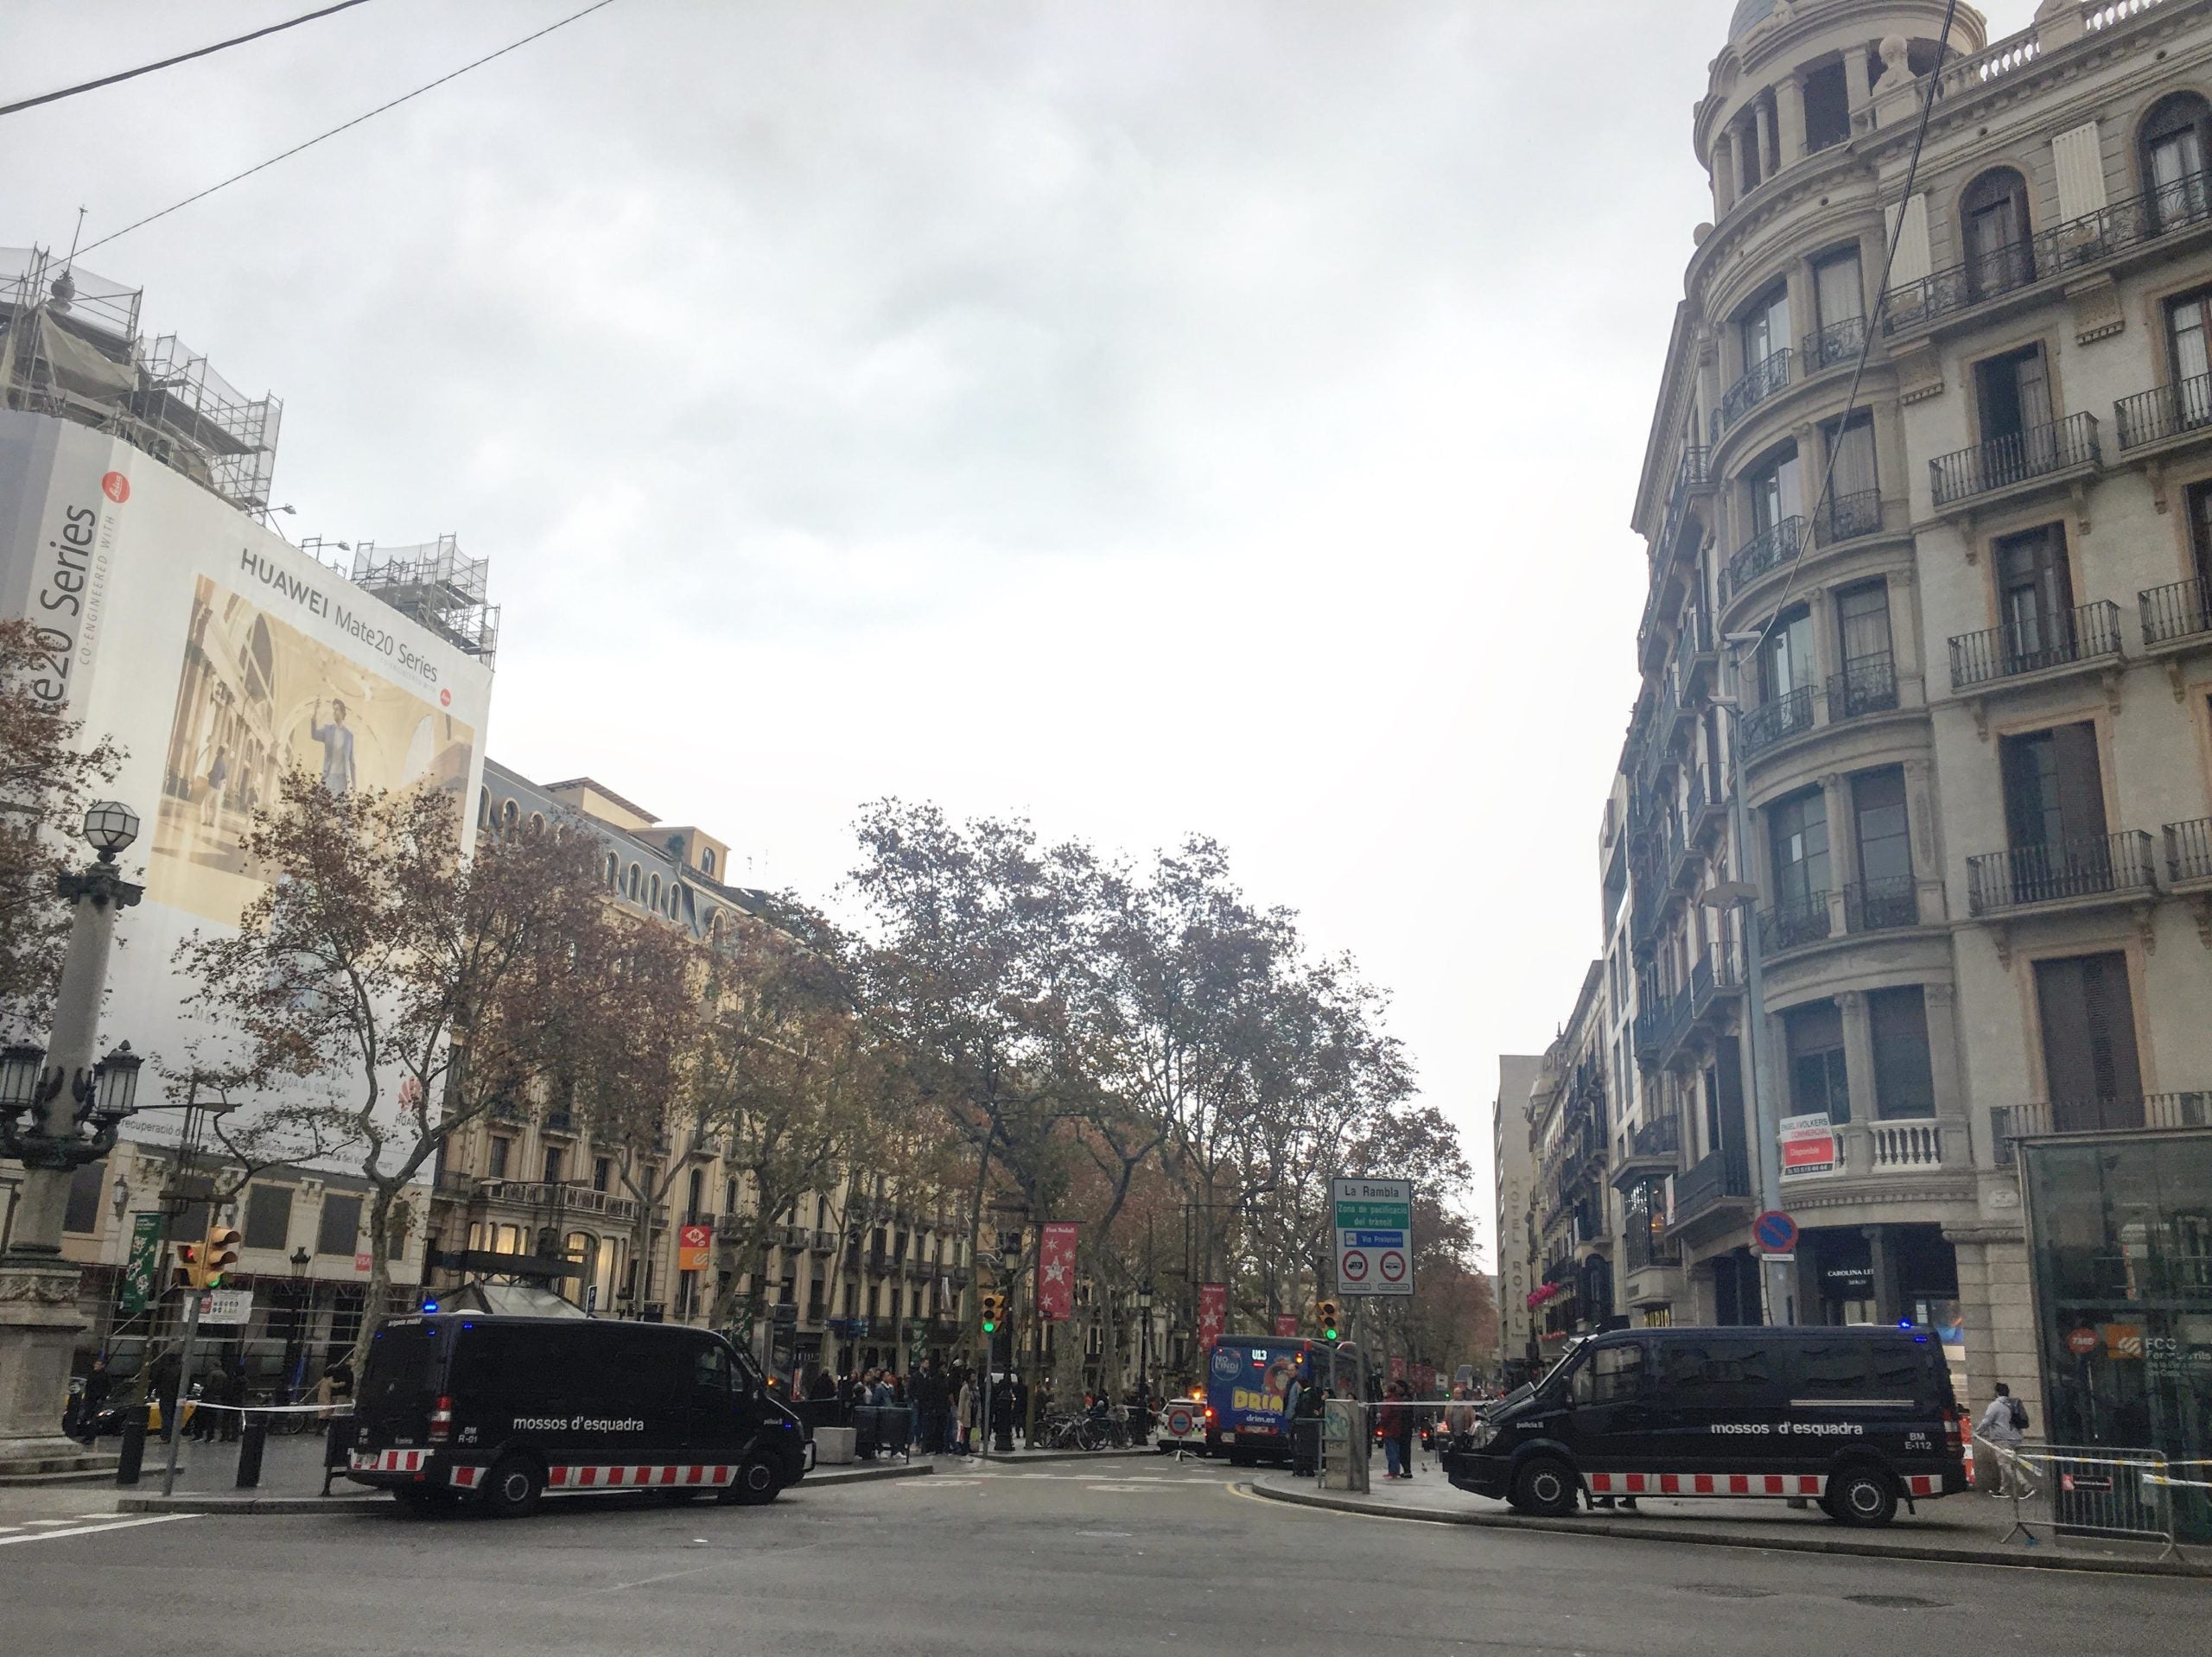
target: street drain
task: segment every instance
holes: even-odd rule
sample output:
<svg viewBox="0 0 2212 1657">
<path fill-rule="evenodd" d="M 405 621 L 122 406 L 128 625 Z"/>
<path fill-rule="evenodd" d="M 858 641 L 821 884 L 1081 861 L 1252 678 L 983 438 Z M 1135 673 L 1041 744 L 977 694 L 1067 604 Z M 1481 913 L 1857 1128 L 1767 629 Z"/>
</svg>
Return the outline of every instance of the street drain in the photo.
<svg viewBox="0 0 2212 1657">
<path fill-rule="evenodd" d="M 1751 1600 L 1774 1597 L 1772 1591 L 1731 1584 L 1684 1584 L 1685 1591 L 1720 1598 Z"/>
<path fill-rule="evenodd" d="M 1940 1609 L 1948 1607 L 1950 1603 L 1909 1594 L 1848 1594 L 1841 1597 L 1851 1603 L 1883 1609 Z"/>
</svg>

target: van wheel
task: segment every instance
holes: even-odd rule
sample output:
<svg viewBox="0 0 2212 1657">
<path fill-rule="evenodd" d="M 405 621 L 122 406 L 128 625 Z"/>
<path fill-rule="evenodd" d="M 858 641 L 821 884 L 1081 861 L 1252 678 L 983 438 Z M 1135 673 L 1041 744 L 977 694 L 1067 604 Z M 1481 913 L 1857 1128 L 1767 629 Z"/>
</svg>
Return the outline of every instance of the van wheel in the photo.
<svg viewBox="0 0 2212 1657">
<path fill-rule="evenodd" d="M 742 1465 L 733 1485 L 725 1492 L 723 1499 L 743 1505 L 762 1505 L 773 1501 L 782 1487 L 776 1467 L 766 1458 L 755 1458 Z"/>
<path fill-rule="evenodd" d="M 1881 1527 L 1892 1522 L 1898 1503 L 1894 1483 L 1881 1470 L 1856 1466 L 1832 1478 L 1822 1504 L 1832 1519 L 1843 1525 L 1859 1527 Z"/>
<path fill-rule="evenodd" d="M 1556 1457 L 1546 1455 L 1529 1457 L 1515 1474 L 1508 1500 L 1514 1510 L 1546 1517 L 1570 1515 L 1575 1509 L 1577 1481 L 1570 1467 Z"/>
<path fill-rule="evenodd" d="M 485 1482 L 482 1498 L 486 1512 L 498 1518 L 523 1517 L 535 1511 L 542 1496 L 543 1475 L 540 1468 L 530 1458 L 512 1455 L 496 1464 Z"/>
</svg>

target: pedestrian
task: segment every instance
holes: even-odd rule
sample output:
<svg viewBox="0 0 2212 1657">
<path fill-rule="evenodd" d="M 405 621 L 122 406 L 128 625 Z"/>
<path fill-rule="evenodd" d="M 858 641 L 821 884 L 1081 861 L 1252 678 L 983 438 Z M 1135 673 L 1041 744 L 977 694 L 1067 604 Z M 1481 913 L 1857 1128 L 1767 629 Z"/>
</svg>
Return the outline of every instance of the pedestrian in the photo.
<svg viewBox="0 0 2212 1657">
<path fill-rule="evenodd" d="M 1977 1485 L 1994 1499 L 2026 1494 L 2017 1469 L 2017 1458 L 2031 1421 L 2025 1406 L 2012 1396 L 2007 1382 L 1996 1382 L 1994 1394 L 1975 1429 Z"/>
<path fill-rule="evenodd" d="M 809 1385 L 808 1396 L 810 1400 L 817 1403 L 835 1400 L 838 1389 L 836 1381 L 826 1366 L 817 1369 Z"/>
<path fill-rule="evenodd" d="M 149 1369 L 149 1394 L 159 1406 L 161 1421 L 160 1437 L 166 1443 L 177 1430 L 178 1397 L 181 1372 L 181 1360 L 174 1349 L 165 1349 L 156 1357 Z"/>
<path fill-rule="evenodd" d="M 1413 1435 L 1413 1412 L 1405 1400 L 1405 1388 L 1401 1381 L 1390 1381 L 1378 1411 L 1378 1425 L 1384 1445 L 1386 1462 L 1386 1479 L 1411 1479 L 1411 1441 Z"/>
<path fill-rule="evenodd" d="M 976 1420 L 977 1394 L 972 1372 L 963 1368 L 960 1373 L 957 1398 L 957 1422 L 959 1453 L 965 1456 L 972 1453 L 973 1434 Z"/>
<path fill-rule="evenodd" d="M 99 1433 L 99 1418 L 112 1396 L 113 1381 L 105 1353 L 97 1355 L 85 1381 L 79 1419 L 79 1435 L 88 1444 L 94 1442 Z"/>
</svg>

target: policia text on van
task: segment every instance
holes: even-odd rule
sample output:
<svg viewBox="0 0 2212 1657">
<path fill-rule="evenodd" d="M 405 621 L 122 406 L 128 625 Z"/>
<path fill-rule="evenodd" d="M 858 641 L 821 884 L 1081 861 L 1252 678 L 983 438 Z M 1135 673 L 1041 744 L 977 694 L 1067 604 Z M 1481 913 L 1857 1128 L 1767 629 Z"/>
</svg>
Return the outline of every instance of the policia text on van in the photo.
<svg viewBox="0 0 2212 1657">
<path fill-rule="evenodd" d="M 1468 1432 L 1459 1435 L 1440 1458 L 1452 1483 L 1532 1513 L 1558 1515 L 1573 1510 L 1578 1488 L 1592 1496 L 1814 1498 L 1839 1523 L 1874 1526 L 1889 1523 L 1898 1502 L 1965 1490 L 1961 1423 L 1941 1348 L 1929 1333 L 1900 1329 L 1760 1328 L 1637 1330 L 1602 1335 L 1584 1342 L 1527 1394 L 1497 1406 Z"/>
<path fill-rule="evenodd" d="M 545 1495 L 650 1489 L 681 1500 L 705 1494 L 746 1502 L 766 1502 L 801 1477 L 811 1457 L 793 1416 L 772 1395 L 749 1359 L 717 1335 L 675 1326 L 570 1318 L 507 1317 L 471 1313 L 393 1318 L 378 1330 L 359 1387 L 348 1476 L 418 1506 L 474 1497 L 497 1514 L 528 1513 Z"/>
</svg>

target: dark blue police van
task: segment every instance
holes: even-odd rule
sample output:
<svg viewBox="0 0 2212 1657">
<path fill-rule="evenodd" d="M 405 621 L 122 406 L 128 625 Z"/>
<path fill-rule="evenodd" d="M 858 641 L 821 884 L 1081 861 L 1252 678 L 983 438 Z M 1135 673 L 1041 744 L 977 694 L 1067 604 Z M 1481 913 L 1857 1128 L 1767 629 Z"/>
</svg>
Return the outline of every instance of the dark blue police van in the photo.
<svg viewBox="0 0 2212 1657">
<path fill-rule="evenodd" d="M 410 1507 L 472 1499 L 496 1515 L 524 1514 L 545 1496 L 647 1489 L 680 1500 L 710 1494 L 723 1501 L 764 1503 L 801 1478 L 812 1457 L 795 1418 L 772 1394 L 749 1356 L 715 1333 L 677 1326 L 582 1318 L 543 1318 L 467 1312 L 393 1317 L 376 1332 L 358 1386 L 347 1471 L 353 1481 L 391 1491 Z"/>
<path fill-rule="evenodd" d="M 1964 1492 L 1963 1429 L 1942 1348 L 1928 1330 L 1900 1328 L 1741 1327 L 1641 1329 L 1605 1333 L 1585 1340 L 1538 1383 L 1488 1409 L 1471 1430 L 1456 1436 L 1440 1458 L 1452 1484 L 1535 1514 L 1570 1514 L 1580 1495 L 1592 1501 L 1644 1497 L 1808 1498 L 1843 1525 L 1887 1525 L 1899 1502 Z"/>
</svg>

